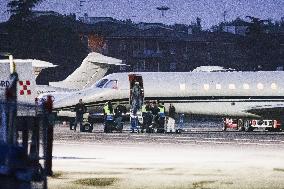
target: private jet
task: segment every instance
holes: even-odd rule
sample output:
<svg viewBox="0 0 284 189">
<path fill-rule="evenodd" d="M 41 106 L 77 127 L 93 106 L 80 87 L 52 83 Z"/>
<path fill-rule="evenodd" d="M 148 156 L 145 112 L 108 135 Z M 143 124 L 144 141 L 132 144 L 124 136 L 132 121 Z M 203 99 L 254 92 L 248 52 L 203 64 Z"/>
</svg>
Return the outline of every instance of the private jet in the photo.
<svg viewBox="0 0 284 189">
<path fill-rule="evenodd" d="M 164 102 L 167 108 L 171 102 L 175 107 L 177 113 L 204 115 L 223 117 L 253 118 L 264 119 L 281 119 L 283 114 L 284 102 L 284 72 L 278 71 L 240 72 L 236 71 L 222 72 L 215 71 L 213 72 L 152 72 L 130 73 L 114 73 L 104 77 L 91 87 L 71 93 L 67 97 L 54 101 L 54 108 L 57 110 L 72 110 L 79 99 L 82 99 L 88 108 L 88 112 L 101 112 L 104 103 L 111 100 L 113 104 L 118 103 L 126 105 L 129 109 L 130 93 L 131 86 L 134 80 L 140 82 L 144 92 L 144 100 L 158 100 Z"/>
</svg>

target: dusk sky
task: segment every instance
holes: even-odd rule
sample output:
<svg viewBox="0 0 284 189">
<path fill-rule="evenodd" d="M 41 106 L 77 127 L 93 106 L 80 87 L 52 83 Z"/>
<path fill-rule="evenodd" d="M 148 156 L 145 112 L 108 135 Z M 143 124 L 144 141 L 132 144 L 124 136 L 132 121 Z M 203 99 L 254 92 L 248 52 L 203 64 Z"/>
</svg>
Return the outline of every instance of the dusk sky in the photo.
<svg viewBox="0 0 284 189">
<path fill-rule="evenodd" d="M 166 24 L 181 23 L 189 24 L 194 21 L 199 16 L 202 20 L 202 24 L 203 28 L 208 28 L 224 20 L 222 15 L 225 10 L 227 11 L 227 20 L 231 20 L 239 16 L 243 18 L 248 15 L 265 19 L 270 18 L 274 20 L 280 20 L 284 15 L 284 0 L 85 0 L 84 6 L 80 8 L 79 4 L 79 0 L 44 0 L 39 5 L 34 8 L 37 10 L 52 10 L 64 14 L 74 13 L 78 14 L 86 12 L 91 16 L 107 16 L 119 19 L 125 19 L 129 18 L 135 22 L 162 22 Z M 8 0 L 1 0 L 0 5 L 1 8 L 0 13 L 0 21 L 6 21 L 9 17 L 6 6 Z M 164 17 L 162 17 L 160 12 L 155 8 L 159 6 L 167 6 L 171 9 L 166 12 Z"/>
</svg>

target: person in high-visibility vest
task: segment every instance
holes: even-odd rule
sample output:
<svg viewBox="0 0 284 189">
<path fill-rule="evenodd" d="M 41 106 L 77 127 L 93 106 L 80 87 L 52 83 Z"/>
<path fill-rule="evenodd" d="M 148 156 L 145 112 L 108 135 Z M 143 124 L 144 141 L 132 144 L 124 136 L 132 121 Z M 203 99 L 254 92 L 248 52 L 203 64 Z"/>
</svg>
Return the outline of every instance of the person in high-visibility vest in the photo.
<svg viewBox="0 0 284 189">
<path fill-rule="evenodd" d="M 111 132 L 112 130 L 113 123 L 114 117 L 114 111 L 112 105 L 110 101 L 108 101 L 103 108 L 103 110 L 105 118 L 105 126 L 104 131 L 107 132 Z"/>
<path fill-rule="evenodd" d="M 159 115 L 164 117 L 165 115 L 165 105 L 164 107 L 163 103 L 159 103 L 158 107 L 159 109 Z"/>
</svg>

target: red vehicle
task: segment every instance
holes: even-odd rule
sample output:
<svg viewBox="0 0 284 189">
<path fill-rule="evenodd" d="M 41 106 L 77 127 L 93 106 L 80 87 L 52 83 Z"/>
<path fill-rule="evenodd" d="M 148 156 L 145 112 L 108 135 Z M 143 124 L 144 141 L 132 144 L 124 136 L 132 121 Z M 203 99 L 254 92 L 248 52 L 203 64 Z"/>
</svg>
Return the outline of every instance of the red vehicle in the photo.
<svg viewBox="0 0 284 189">
<path fill-rule="evenodd" d="M 228 127 L 229 128 L 230 128 L 238 130 L 252 131 L 256 128 L 264 128 L 269 131 L 281 131 L 281 124 L 279 120 L 246 120 L 244 123 L 244 120 L 240 119 L 224 118 L 223 129 L 223 131 L 226 131 Z"/>
<path fill-rule="evenodd" d="M 238 130 L 238 119 L 224 118 L 223 121 L 223 126 L 222 130 L 225 131 L 228 129 L 226 128 L 232 128 Z"/>
</svg>

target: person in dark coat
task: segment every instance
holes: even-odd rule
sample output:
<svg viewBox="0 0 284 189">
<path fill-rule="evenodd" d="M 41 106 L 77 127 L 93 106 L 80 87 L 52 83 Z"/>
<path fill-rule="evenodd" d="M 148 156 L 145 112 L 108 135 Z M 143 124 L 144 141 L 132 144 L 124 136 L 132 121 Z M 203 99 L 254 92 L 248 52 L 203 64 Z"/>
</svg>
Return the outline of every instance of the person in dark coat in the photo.
<svg viewBox="0 0 284 189">
<path fill-rule="evenodd" d="M 131 97 L 132 101 L 132 105 L 133 113 L 135 116 L 137 112 L 142 106 L 142 91 L 141 86 L 140 86 L 138 81 L 135 81 L 134 85 L 132 89 L 132 95 Z"/>
<path fill-rule="evenodd" d="M 151 109 L 151 110 L 155 124 L 159 123 L 158 122 L 159 114 L 160 110 L 156 101 L 154 101 L 153 104 L 152 108 Z"/>
<path fill-rule="evenodd" d="M 79 103 L 76 104 L 74 110 L 76 112 L 76 116 L 74 124 L 74 131 L 76 131 L 76 128 L 78 123 L 80 124 L 80 128 L 82 127 L 83 121 L 83 114 L 87 112 L 87 108 L 86 107 L 82 101 L 82 98 L 81 100 L 80 98 Z M 70 129 L 72 130 L 72 128 L 70 125 Z"/>
<path fill-rule="evenodd" d="M 123 127 L 122 121 L 124 113 L 125 115 L 127 111 L 125 106 L 122 105 L 118 103 L 118 104 L 115 109 L 114 111 L 115 115 L 115 121 L 117 125 L 117 129 L 118 131 L 122 131 Z"/>
<path fill-rule="evenodd" d="M 174 120 L 175 118 L 175 113 L 176 115 L 175 108 L 172 104 L 170 104 L 169 109 L 169 117 L 173 118 Z"/>
</svg>

